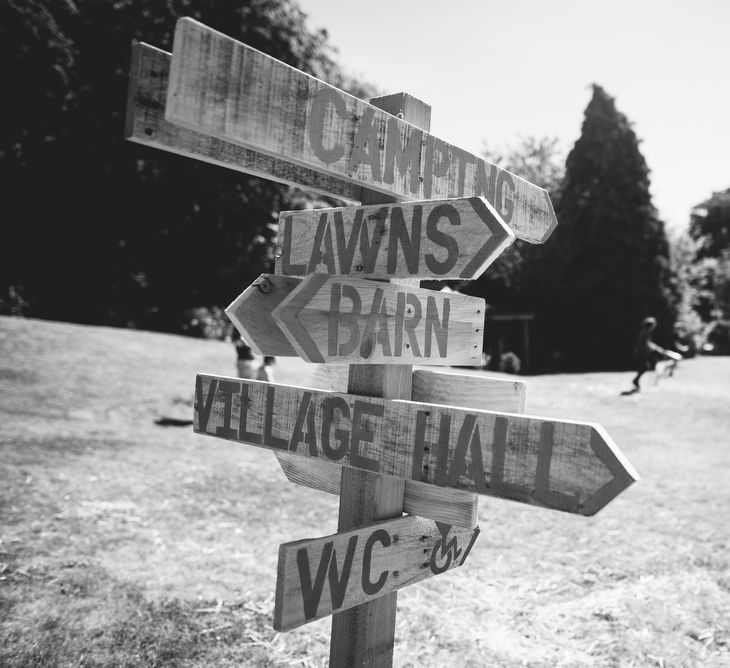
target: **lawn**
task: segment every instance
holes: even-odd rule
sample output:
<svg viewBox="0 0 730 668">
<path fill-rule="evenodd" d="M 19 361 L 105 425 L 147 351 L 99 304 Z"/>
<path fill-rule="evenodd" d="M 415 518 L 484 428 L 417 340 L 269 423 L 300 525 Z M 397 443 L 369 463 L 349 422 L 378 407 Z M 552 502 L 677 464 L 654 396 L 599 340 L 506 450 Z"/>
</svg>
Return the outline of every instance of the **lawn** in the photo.
<svg viewBox="0 0 730 668">
<path fill-rule="evenodd" d="M 288 483 L 271 452 L 193 434 L 191 427 L 176 424 L 191 419 L 195 372 L 235 375 L 235 357 L 232 344 L 136 331 L 0 317 L 0 666 L 319 666 L 327 664 L 331 620 L 324 619 L 283 635 L 272 631 L 272 620 L 278 544 L 327 534 L 336 530 L 337 498 Z M 730 358 L 705 357 L 682 362 L 674 377 L 655 382 L 648 376 L 639 395 L 619 396 L 630 384 L 630 372 L 529 377 L 527 413 L 602 423 L 643 478 L 591 519 L 490 498 L 479 501 L 481 534 L 465 566 L 399 592 L 395 666 L 730 666 Z M 279 383 L 306 384 L 313 368 L 298 360 L 280 359 L 275 369 Z"/>
</svg>

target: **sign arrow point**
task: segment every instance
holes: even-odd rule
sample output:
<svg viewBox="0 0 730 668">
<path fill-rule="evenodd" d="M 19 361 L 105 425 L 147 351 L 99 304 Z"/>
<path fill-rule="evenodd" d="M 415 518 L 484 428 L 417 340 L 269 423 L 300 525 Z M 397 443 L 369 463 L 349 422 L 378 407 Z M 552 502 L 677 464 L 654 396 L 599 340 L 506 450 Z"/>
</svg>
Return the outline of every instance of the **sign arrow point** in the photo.
<svg viewBox="0 0 730 668">
<path fill-rule="evenodd" d="M 329 279 L 329 275 L 316 273 L 310 275 L 302 281 L 300 285 L 274 309 L 271 315 L 279 325 L 290 342 L 305 360 L 315 363 L 325 363 L 324 357 L 299 317 L 300 314 Z"/>
<path fill-rule="evenodd" d="M 615 445 L 609 435 L 599 425 L 594 425 L 591 430 L 590 441 L 590 447 L 598 458 L 612 474 L 612 478 L 602 486 L 581 504 L 580 512 L 587 516 L 594 515 L 620 493 L 641 478 L 634 468 Z"/>
</svg>

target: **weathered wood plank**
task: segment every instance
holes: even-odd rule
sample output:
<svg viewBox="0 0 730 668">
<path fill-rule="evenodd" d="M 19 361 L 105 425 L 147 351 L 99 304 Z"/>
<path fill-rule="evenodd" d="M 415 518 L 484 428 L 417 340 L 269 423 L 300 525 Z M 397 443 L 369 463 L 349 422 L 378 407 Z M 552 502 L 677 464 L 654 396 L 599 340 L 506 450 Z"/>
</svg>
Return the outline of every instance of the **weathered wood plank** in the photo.
<svg viewBox="0 0 730 668">
<path fill-rule="evenodd" d="M 481 361 L 485 303 L 482 299 L 451 292 L 441 292 L 347 277 L 333 277 L 320 273 L 308 275 L 272 312 L 272 316 L 301 358 L 311 362 L 391 363 L 410 364 L 420 362 L 436 365 L 476 364 Z"/>
<path fill-rule="evenodd" d="M 390 114 L 203 25 L 191 19 L 179 19 L 176 28 L 166 114 L 168 121 L 337 177 L 396 198 L 421 200 L 484 196 L 519 238 L 542 244 L 558 224 L 547 191 Z"/>
<path fill-rule="evenodd" d="M 481 360 L 482 331 L 485 308 L 484 300 L 455 293 L 440 292 L 346 277 L 336 278 L 323 274 L 312 274 L 303 279 L 267 274 L 263 274 L 226 309 L 226 313 L 248 343 L 259 355 L 298 356 L 310 362 L 393 363 L 400 364 L 417 361 L 438 365 L 475 364 Z"/>
<path fill-rule="evenodd" d="M 202 433 L 394 477 L 519 501 L 524 503 L 586 515 L 592 515 L 638 478 L 635 471 L 600 425 L 406 401 L 396 401 L 236 379 L 199 375 L 196 382 L 195 432 Z"/>
<path fill-rule="evenodd" d="M 280 183 L 305 189 L 351 202 L 361 202 L 361 189 L 358 184 L 284 161 L 245 147 L 174 125 L 165 119 L 165 106 L 168 86 L 171 54 L 144 43 L 134 42 L 132 48 L 125 128 L 125 137 L 131 141 Z"/>
<path fill-rule="evenodd" d="M 303 276 L 316 272 L 333 275 L 380 279 L 391 278 L 476 279 L 512 242 L 515 236 L 484 198 L 473 197 L 397 204 L 280 212 L 276 258 L 276 273 L 288 276 Z"/>
<path fill-rule="evenodd" d="M 479 533 L 479 529 L 458 529 L 414 516 L 388 520 L 326 537 L 289 542 L 280 546 L 274 614 L 274 629 L 286 631 L 337 612 L 343 611 L 464 564 L 467 559 Z"/>
<path fill-rule="evenodd" d="M 457 374 L 416 368 L 413 372 L 411 400 L 415 401 L 513 413 L 525 413 L 527 382 L 490 378 L 478 375 Z M 405 512 L 461 527 L 476 527 L 478 506 L 472 493 L 438 487 L 407 479 L 405 486 L 404 505 Z M 287 478 L 291 482 L 333 494 L 340 494 L 340 466 L 312 460 L 277 451 L 276 456 Z M 343 392 L 347 390 L 348 368 L 341 365 L 318 365 L 310 382 L 311 387 Z"/>
</svg>

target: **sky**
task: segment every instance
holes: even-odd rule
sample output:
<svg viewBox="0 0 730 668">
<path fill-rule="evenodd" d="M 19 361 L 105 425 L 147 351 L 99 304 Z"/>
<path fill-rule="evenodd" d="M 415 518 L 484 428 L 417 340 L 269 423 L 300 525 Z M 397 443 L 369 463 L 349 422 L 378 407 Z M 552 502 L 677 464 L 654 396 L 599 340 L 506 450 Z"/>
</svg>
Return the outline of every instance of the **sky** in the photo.
<svg viewBox="0 0 730 668">
<path fill-rule="evenodd" d="M 337 61 L 348 74 L 373 84 L 382 94 L 407 92 L 432 106 L 431 133 L 471 152 L 479 153 L 486 144 L 497 151 L 517 145 L 522 137 L 556 137 L 565 156 L 580 135 L 584 111 L 596 82 L 615 99 L 616 106 L 631 122 L 650 170 L 652 200 L 671 233 L 686 229 L 691 209 L 717 191 L 730 188 L 730 0 L 613 0 L 609 3 L 581 0 L 298 0 L 311 28 L 325 28 L 337 53 Z"/>
</svg>

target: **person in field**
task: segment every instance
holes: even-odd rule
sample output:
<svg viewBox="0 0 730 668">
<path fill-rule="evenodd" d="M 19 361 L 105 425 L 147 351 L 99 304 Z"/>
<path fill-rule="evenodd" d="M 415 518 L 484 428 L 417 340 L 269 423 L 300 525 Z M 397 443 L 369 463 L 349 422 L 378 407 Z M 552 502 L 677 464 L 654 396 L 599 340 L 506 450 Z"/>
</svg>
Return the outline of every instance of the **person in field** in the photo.
<svg viewBox="0 0 730 668">
<path fill-rule="evenodd" d="M 232 333 L 231 338 L 236 350 L 236 367 L 238 377 L 249 379 L 256 379 L 255 357 L 250 346 L 243 340 L 238 330 L 234 329 Z"/>
<path fill-rule="evenodd" d="M 653 342 L 652 336 L 657 324 L 655 317 L 647 317 L 642 322 L 638 335 L 635 351 L 637 363 L 636 374 L 632 381 L 634 387 L 633 392 L 640 392 L 640 379 L 645 372 L 653 370 L 659 360 L 667 357 L 667 351 Z"/>
<path fill-rule="evenodd" d="M 273 366 L 275 362 L 275 356 L 264 356 L 263 362 L 258 371 L 256 379 L 265 381 L 270 382 L 274 382 Z"/>
</svg>

